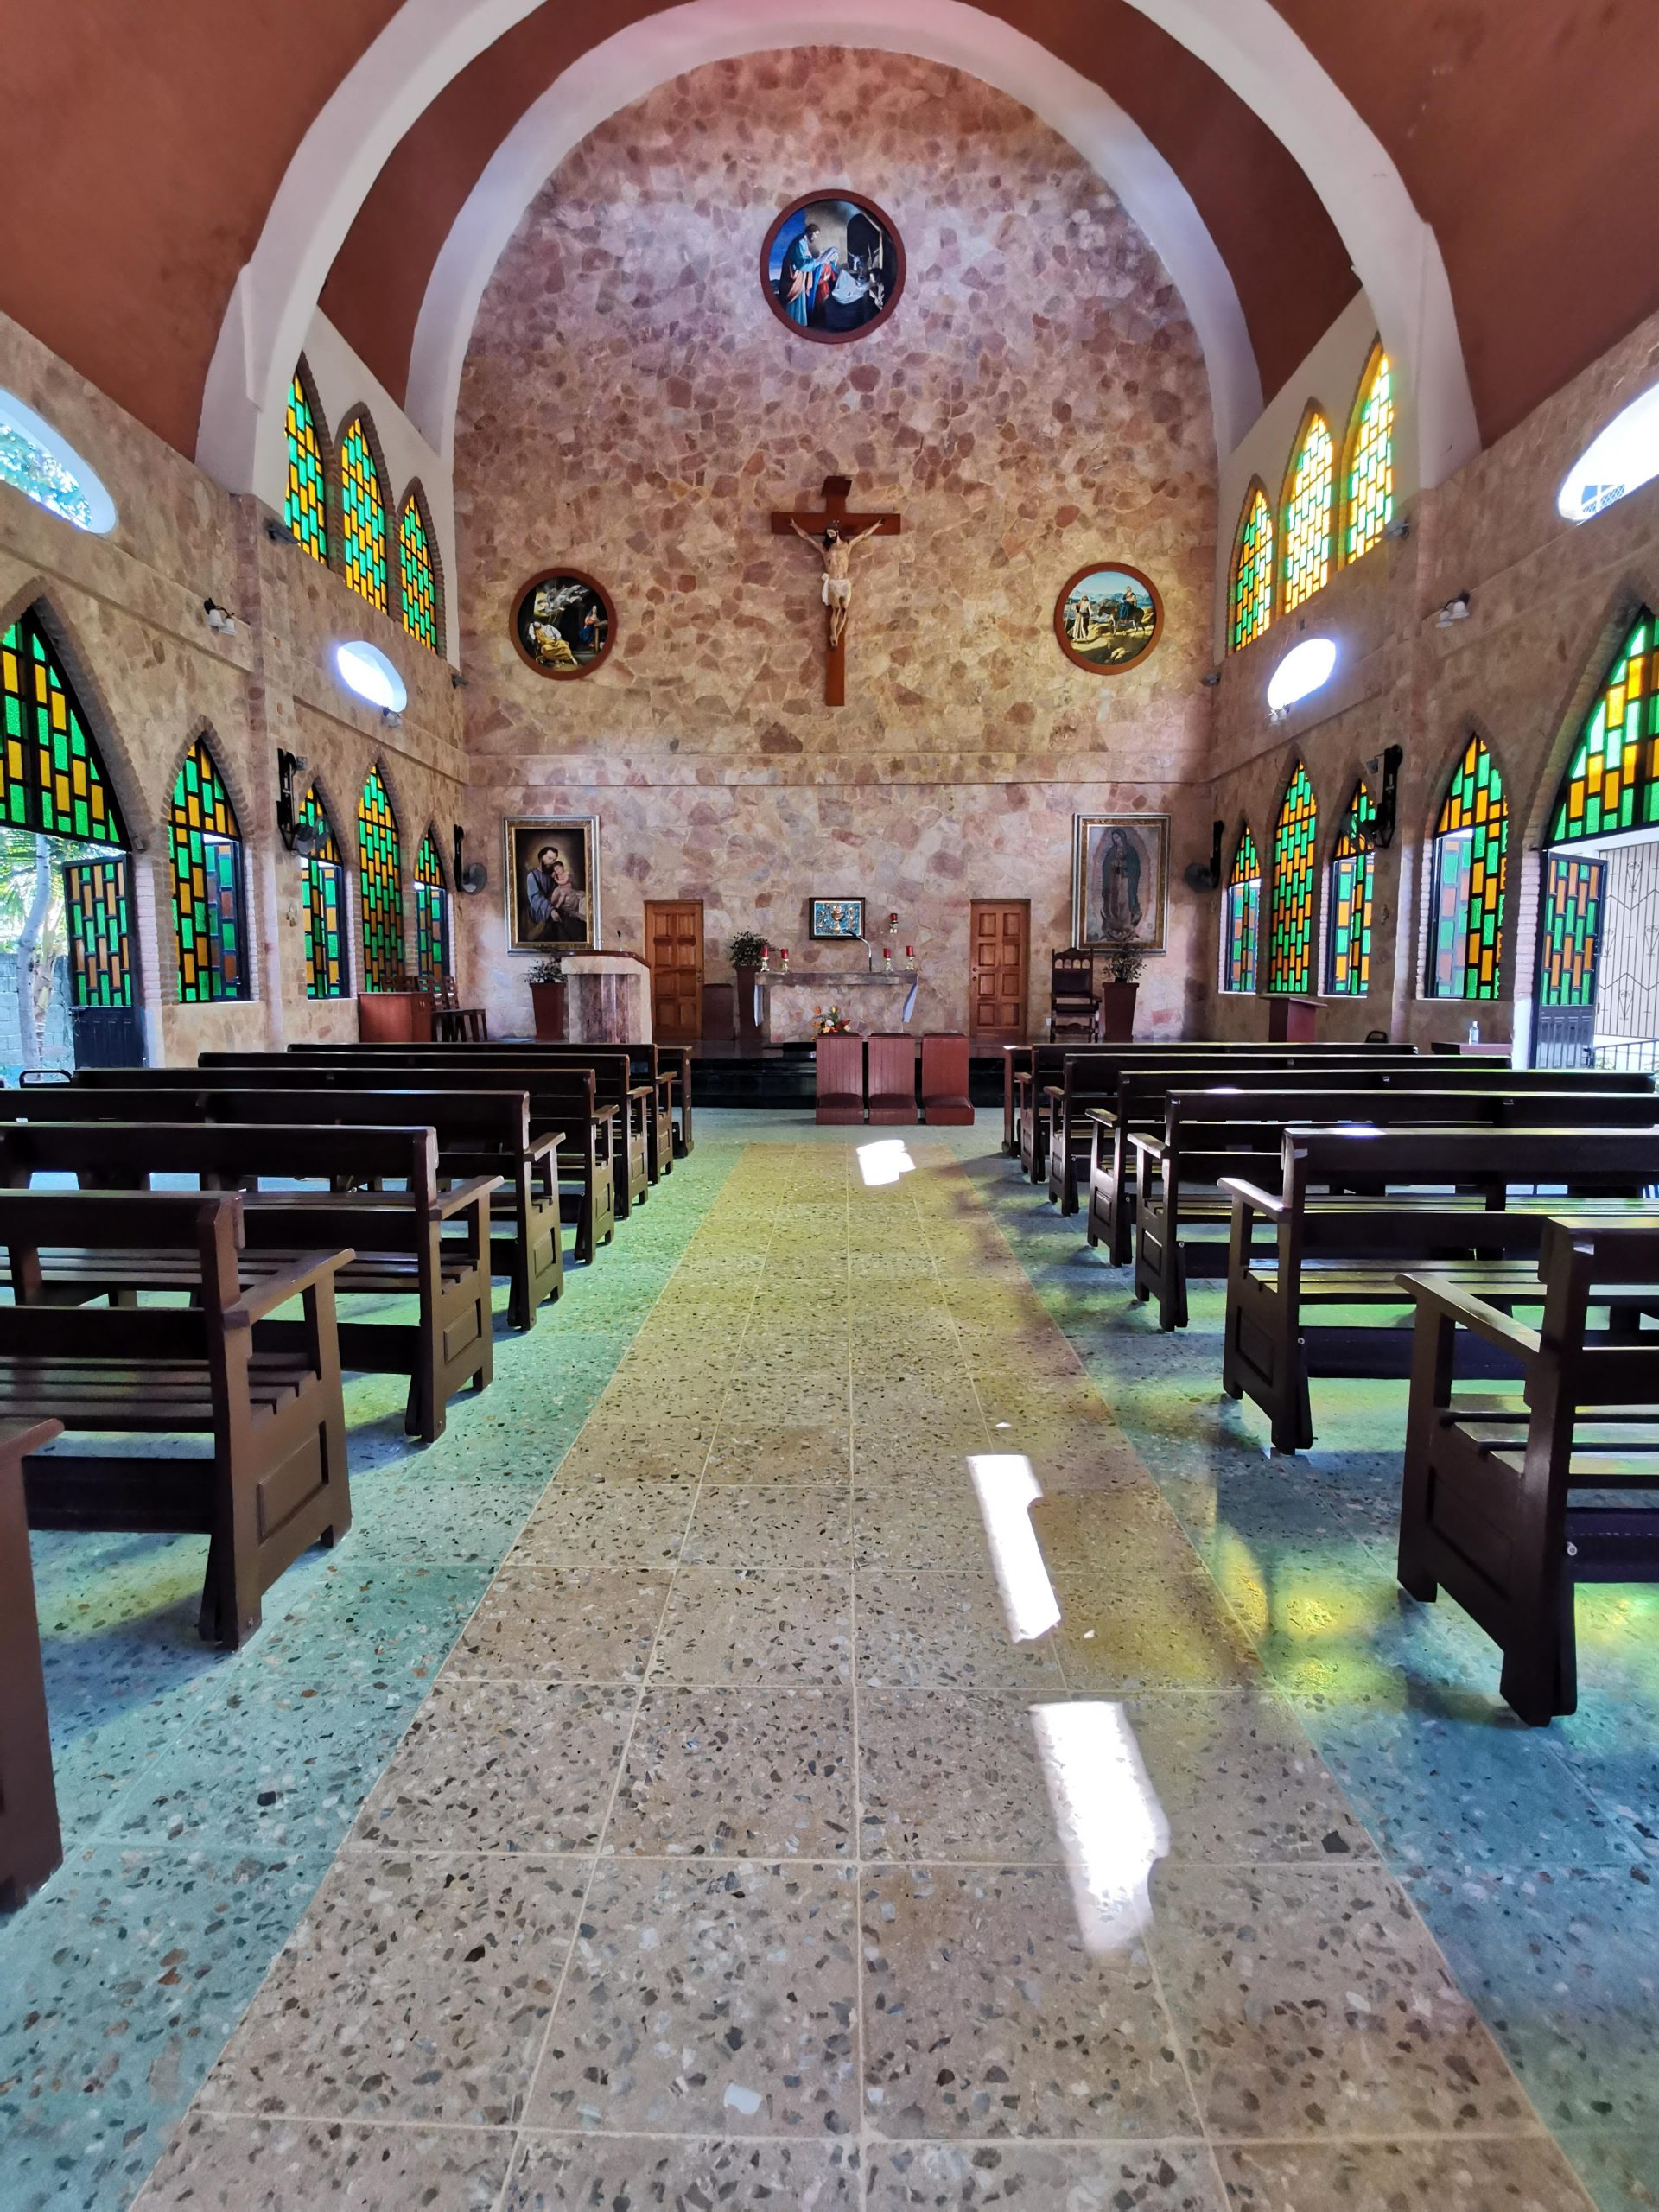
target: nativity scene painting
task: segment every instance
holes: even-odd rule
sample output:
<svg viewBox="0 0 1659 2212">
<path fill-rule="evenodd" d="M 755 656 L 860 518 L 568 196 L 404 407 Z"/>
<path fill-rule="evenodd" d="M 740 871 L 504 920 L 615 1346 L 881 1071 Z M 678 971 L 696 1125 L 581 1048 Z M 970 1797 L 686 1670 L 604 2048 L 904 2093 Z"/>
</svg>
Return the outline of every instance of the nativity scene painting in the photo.
<svg viewBox="0 0 1659 2212">
<path fill-rule="evenodd" d="M 1055 609 L 1055 629 L 1063 650 L 1073 662 L 1096 673 L 1118 672 L 1145 658 L 1156 643 L 1162 620 L 1161 603 L 1154 585 L 1137 569 L 1117 564 L 1093 565 L 1075 574 L 1061 591 Z"/>
<path fill-rule="evenodd" d="M 761 283 L 772 310 L 796 335 L 836 343 L 861 334 L 890 315 L 904 283 L 903 248 L 890 219 L 872 202 L 861 198 L 812 194 L 785 207 L 767 233 L 761 254 Z"/>
<path fill-rule="evenodd" d="M 1122 817 L 1079 816 L 1074 818 L 1073 894 L 1073 944 L 1097 950 L 1116 944 L 1133 944 L 1147 953 L 1163 953 L 1166 942 L 1168 816 L 1138 814 Z"/>
<path fill-rule="evenodd" d="M 614 639 L 614 615 L 608 593 L 594 579 L 574 569 L 543 571 L 524 586 L 514 607 L 512 634 L 521 657 L 538 673 L 556 678 L 579 677 L 588 673 L 605 658 Z"/>
</svg>

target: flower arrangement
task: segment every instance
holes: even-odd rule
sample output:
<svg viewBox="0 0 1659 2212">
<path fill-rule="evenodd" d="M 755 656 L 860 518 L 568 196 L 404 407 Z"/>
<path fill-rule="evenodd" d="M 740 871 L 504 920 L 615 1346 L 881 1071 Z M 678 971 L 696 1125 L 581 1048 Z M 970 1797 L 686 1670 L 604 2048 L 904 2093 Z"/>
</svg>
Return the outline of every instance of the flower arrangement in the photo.
<svg viewBox="0 0 1659 2212">
<path fill-rule="evenodd" d="M 850 1026 L 848 1017 L 837 1004 L 831 1004 L 828 1008 L 814 1007 L 811 1019 L 815 1033 L 821 1036 L 845 1033 L 849 1030 Z"/>
<path fill-rule="evenodd" d="M 738 969 L 760 968 L 767 951 L 767 941 L 754 931 L 744 931 L 735 933 L 730 944 L 729 957 L 733 967 Z"/>
<path fill-rule="evenodd" d="M 1104 960 L 1109 980 L 1115 984 L 1131 985 L 1138 983 L 1142 975 L 1146 956 L 1144 948 L 1132 937 L 1123 936 L 1106 939 L 1103 947 Z"/>
<path fill-rule="evenodd" d="M 530 970 L 528 980 L 533 985 L 547 985 L 562 983 L 566 981 L 561 957 L 556 956 L 538 961 Z"/>
</svg>

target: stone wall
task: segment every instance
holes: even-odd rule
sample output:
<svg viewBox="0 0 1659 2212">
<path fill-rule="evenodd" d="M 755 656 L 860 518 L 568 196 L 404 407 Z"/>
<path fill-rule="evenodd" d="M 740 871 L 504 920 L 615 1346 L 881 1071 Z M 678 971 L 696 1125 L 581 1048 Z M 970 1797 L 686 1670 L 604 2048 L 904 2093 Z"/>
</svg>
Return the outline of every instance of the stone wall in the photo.
<svg viewBox="0 0 1659 2212">
<path fill-rule="evenodd" d="M 356 801 L 369 768 L 378 760 L 403 830 L 406 880 L 423 830 L 435 822 L 447 865 L 452 822 L 466 819 L 459 704 L 448 668 L 294 544 L 270 541 L 257 503 L 228 495 L 3 317 L 0 317 L 0 381 L 51 422 L 100 474 L 119 512 L 116 531 L 102 538 L 77 531 L 0 484 L 0 628 L 38 604 L 83 702 L 132 840 L 136 934 L 152 1060 L 193 1060 L 198 1050 L 354 1035 L 351 1002 L 310 1002 L 304 992 L 301 872 L 276 836 L 276 753 L 279 747 L 304 756 L 316 772 L 349 873 L 356 865 Z M 245 836 L 253 998 L 212 1005 L 179 1004 L 167 820 L 174 782 L 188 747 L 207 731 Z M 347 693 L 334 673 L 333 646 L 351 637 L 378 643 L 403 673 L 410 697 L 398 729 Z M 210 596 L 238 616 L 237 633 L 226 639 L 207 630 L 202 602 Z"/>
<path fill-rule="evenodd" d="M 1038 973 L 1050 947 L 1070 942 L 1071 816 L 1134 806 L 1176 816 L 1169 956 L 1150 963 L 1142 993 L 1150 1024 L 1179 1027 L 1198 904 L 1179 885 L 1197 818 L 1180 787 L 1203 771 L 1216 467 L 1202 356 L 1167 275 L 1109 191 L 1070 146 L 1008 99 L 948 69 L 892 54 L 824 50 L 755 58 L 693 72 L 611 120 L 573 151 L 528 213 L 485 295 L 463 381 L 456 479 L 467 750 L 485 813 L 594 812 L 601 819 L 606 940 L 639 947 L 645 898 L 702 897 L 711 979 L 733 930 L 752 925 L 804 957 L 810 895 L 861 893 L 920 949 L 926 979 L 917 1023 L 965 1022 L 969 902 L 975 894 L 1032 900 L 1035 1013 L 1046 1005 Z M 758 253 L 773 213 L 804 191 L 839 183 L 864 191 L 893 218 L 909 257 L 905 296 L 880 329 L 841 347 L 792 338 L 761 296 Z M 855 506 L 898 506 L 904 534 L 860 549 L 845 708 L 823 706 L 816 563 L 810 549 L 769 534 L 768 511 L 812 503 L 827 473 L 853 475 Z M 1077 670 L 1055 644 L 1052 610 L 1071 574 L 1092 558 L 1128 560 L 1157 581 L 1166 610 L 1163 641 L 1141 668 L 1109 677 Z M 523 580 L 563 561 L 600 576 L 617 602 L 617 645 L 592 677 L 564 684 L 539 677 L 516 656 L 507 625 Z M 493 1021 L 521 1026 L 529 1000 L 494 899 L 468 902 Z"/>
</svg>

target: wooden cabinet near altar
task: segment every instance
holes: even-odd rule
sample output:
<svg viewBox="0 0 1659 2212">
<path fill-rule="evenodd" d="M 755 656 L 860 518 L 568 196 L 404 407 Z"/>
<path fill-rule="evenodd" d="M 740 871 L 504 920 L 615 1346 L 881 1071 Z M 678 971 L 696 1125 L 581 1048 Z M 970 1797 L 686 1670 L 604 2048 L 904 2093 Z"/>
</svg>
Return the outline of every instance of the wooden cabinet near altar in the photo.
<svg viewBox="0 0 1659 2212">
<path fill-rule="evenodd" d="M 357 998 L 359 1041 L 365 1043 L 430 1043 L 434 1036 L 434 999 L 431 993 L 423 991 L 363 992 Z"/>
</svg>

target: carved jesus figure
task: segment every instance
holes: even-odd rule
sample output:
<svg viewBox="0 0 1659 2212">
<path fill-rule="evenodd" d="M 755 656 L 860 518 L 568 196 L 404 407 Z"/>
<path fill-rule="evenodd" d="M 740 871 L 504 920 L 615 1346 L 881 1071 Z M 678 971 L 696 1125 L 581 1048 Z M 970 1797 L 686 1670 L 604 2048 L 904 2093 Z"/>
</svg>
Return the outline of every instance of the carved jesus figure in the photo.
<svg viewBox="0 0 1659 2212">
<path fill-rule="evenodd" d="M 830 611 L 829 641 L 832 647 L 840 645 L 847 622 L 851 592 L 850 553 L 853 547 L 880 527 L 879 519 L 863 530 L 844 538 L 836 524 L 829 523 L 821 538 L 802 529 L 798 522 L 792 522 L 796 535 L 818 550 L 823 563 L 822 600 Z"/>
</svg>

